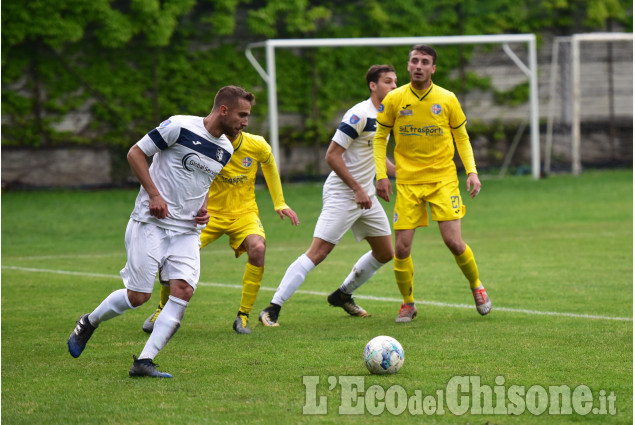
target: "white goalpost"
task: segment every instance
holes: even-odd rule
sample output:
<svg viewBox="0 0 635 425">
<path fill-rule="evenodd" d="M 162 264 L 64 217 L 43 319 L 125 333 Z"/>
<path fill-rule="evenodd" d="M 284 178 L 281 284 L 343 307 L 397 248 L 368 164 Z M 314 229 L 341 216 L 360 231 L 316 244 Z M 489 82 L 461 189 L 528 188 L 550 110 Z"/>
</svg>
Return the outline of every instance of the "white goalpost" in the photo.
<svg viewBox="0 0 635 425">
<path fill-rule="evenodd" d="M 504 34 L 502 35 L 440 36 L 410 37 L 366 38 L 297 39 L 273 39 L 248 44 L 245 50 L 245 55 L 267 85 L 268 95 L 268 106 L 269 138 L 275 158 L 279 163 L 282 159 L 279 153 L 278 110 L 275 54 L 276 48 L 294 48 L 384 46 L 397 46 L 423 44 L 437 45 L 483 44 L 501 44 L 505 53 L 529 80 L 529 122 L 531 146 L 531 163 L 532 175 L 535 180 L 540 178 L 539 110 L 537 68 L 536 38 L 534 34 Z M 529 63 L 525 64 L 509 47 L 509 43 L 526 43 Z M 266 71 L 260 64 L 251 51 L 256 48 L 264 48 L 266 59 Z"/>
<path fill-rule="evenodd" d="M 613 122 L 617 118 L 633 121 L 633 33 L 584 33 L 554 38 L 552 45 L 552 60 L 550 74 L 549 101 L 545 146 L 545 173 L 551 173 L 554 145 L 554 139 L 560 138 L 560 146 L 570 145 L 571 173 L 578 176 L 582 171 L 582 123 L 591 128 L 593 122 Z M 604 144 L 613 147 L 617 142 L 612 140 Z M 592 142 L 587 142 L 586 151 L 593 147 Z M 568 156 L 560 148 L 559 156 Z M 586 139 L 593 139 L 593 135 L 585 134 Z M 606 134 L 610 139 L 614 139 L 614 135 Z M 608 133 L 614 132 L 609 129 Z"/>
</svg>

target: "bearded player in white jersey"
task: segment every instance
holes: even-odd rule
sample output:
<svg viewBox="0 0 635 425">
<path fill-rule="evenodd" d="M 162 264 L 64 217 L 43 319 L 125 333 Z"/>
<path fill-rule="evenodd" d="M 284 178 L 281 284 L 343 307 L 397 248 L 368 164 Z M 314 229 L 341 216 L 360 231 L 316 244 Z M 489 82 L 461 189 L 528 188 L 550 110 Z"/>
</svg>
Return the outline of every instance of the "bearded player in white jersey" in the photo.
<svg viewBox="0 0 635 425">
<path fill-rule="evenodd" d="M 230 160 L 234 149 L 228 137 L 235 138 L 247 124 L 254 98 L 252 94 L 237 86 L 224 86 L 215 96 L 213 108 L 207 117 L 177 115 L 171 117 L 146 135 L 131 148 L 127 156 L 131 167 L 141 186 L 125 234 L 127 263 L 120 273 L 125 287 L 113 292 L 91 312 L 81 316 L 67 342 L 70 354 L 76 358 L 80 356 L 94 331 L 101 323 L 138 307 L 150 299 L 158 269 L 162 269 L 162 276 L 170 283 L 170 297 L 139 357 L 133 356 L 134 361 L 129 371 L 131 377 L 141 376 L 171 378 L 170 374 L 158 371 L 153 359 L 177 331 L 200 277 L 200 233 L 210 220 L 207 209 L 209 188 L 215 177 Z M 149 156 L 153 159 L 151 167 L 146 163 Z"/>
<path fill-rule="evenodd" d="M 312 243 L 308 250 L 289 266 L 271 302 L 259 315 L 259 320 L 267 327 L 279 326 L 278 317 L 282 306 L 301 285 L 310 271 L 323 261 L 350 228 L 358 241 L 365 239 L 369 243 L 371 250 L 358 259 L 352 270 L 338 289 L 328 296 L 327 300 L 330 305 L 343 308 L 349 315 L 364 317 L 369 315 L 363 308 L 357 305 L 352 297 L 353 292 L 371 278 L 377 270 L 393 258 L 393 251 L 390 225 L 385 212 L 375 196 L 374 180 L 375 170 L 372 143 L 376 128 L 376 118 L 381 102 L 388 92 L 396 88 L 397 77 L 394 68 L 389 65 L 372 65 L 365 76 L 371 94 L 369 99 L 359 103 L 346 112 L 327 150 L 326 159 L 333 170 L 326 180 L 323 190 L 323 207 L 315 228 Z M 394 170 L 394 165 L 387 159 L 386 164 L 388 170 Z"/>
</svg>

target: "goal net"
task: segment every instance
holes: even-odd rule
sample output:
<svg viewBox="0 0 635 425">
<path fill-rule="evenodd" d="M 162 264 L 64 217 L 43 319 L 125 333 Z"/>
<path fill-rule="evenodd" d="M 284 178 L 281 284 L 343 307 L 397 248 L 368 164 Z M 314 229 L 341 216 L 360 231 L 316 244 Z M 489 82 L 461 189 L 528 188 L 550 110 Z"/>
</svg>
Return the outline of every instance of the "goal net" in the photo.
<svg viewBox="0 0 635 425">
<path fill-rule="evenodd" d="M 633 33 L 590 33 L 554 38 L 552 46 L 552 60 L 550 73 L 548 117 L 545 141 L 545 173 L 570 169 L 575 175 L 581 173 L 583 166 L 608 166 L 631 165 L 633 156 Z"/>
</svg>

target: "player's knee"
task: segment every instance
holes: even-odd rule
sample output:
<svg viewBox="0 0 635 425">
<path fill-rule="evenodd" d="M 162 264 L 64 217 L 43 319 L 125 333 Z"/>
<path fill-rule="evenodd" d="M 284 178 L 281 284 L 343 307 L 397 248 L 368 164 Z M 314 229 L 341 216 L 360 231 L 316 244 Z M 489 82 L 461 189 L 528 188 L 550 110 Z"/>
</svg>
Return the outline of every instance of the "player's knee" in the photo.
<svg viewBox="0 0 635 425">
<path fill-rule="evenodd" d="M 151 295 L 150 293 L 145 293 L 128 290 L 127 293 L 130 304 L 133 308 L 139 307 L 150 299 Z"/>
<path fill-rule="evenodd" d="M 266 250 L 266 246 L 264 242 L 260 242 L 250 246 L 247 252 L 250 264 L 259 265 L 265 264 L 264 263 L 265 254 Z"/>
<path fill-rule="evenodd" d="M 446 245 L 452 253 L 453 255 L 457 256 L 462 254 L 465 250 L 465 243 L 461 240 L 444 240 L 444 241 Z"/>
<path fill-rule="evenodd" d="M 394 253 L 392 249 L 388 250 L 383 250 L 379 252 L 373 252 L 373 255 L 375 259 L 379 262 L 383 264 L 387 263 L 393 259 L 394 255 Z"/>
<path fill-rule="evenodd" d="M 185 281 L 180 280 L 175 283 L 171 283 L 170 288 L 170 295 L 185 301 L 189 301 L 192 297 L 194 292 L 194 288 Z"/>
<path fill-rule="evenodd" d="M 399 258 L 406 258 L 410 256 L 411 250 L 411 245 L 400 244 L 396 244 L 395 249 L 395 256 Z"/>
</svg>

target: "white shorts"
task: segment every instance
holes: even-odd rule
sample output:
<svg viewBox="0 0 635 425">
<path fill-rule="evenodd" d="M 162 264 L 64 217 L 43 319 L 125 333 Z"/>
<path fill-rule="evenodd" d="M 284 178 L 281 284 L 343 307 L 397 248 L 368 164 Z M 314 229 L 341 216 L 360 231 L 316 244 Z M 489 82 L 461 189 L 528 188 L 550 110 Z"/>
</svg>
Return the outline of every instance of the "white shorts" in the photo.
<svg viewBox="0 0 635 425">
<path fill-rule="evenodd" d="M 194 232 L 182 233 L 158 227 L 153 224 L 145 223 L 130 219 L 125 234 L 125 245 L 127 253 L 127 263 L 120 273 L 126 288 L 137 292 L 152 293 L 157 273 L 161 267 L 161 276 L 167 280 L 176 279 L 184 280 L 195 289 L 200 276 L 200 233 Z"/>
<path fill-rule="evenodd" d="M 354 198 L 344 198 L 337 194 L 324 194 L 322 211 L 317 221 L 313 236 L 336 245 L 350 228 L 358 242 L 368 237 L 387 236 L 391 236 L 391 228 L 386 213 L 376 197 L 372 196 L 372 204 L 370 209 L 361 209 L 356 203 Z"/>
</svg>

